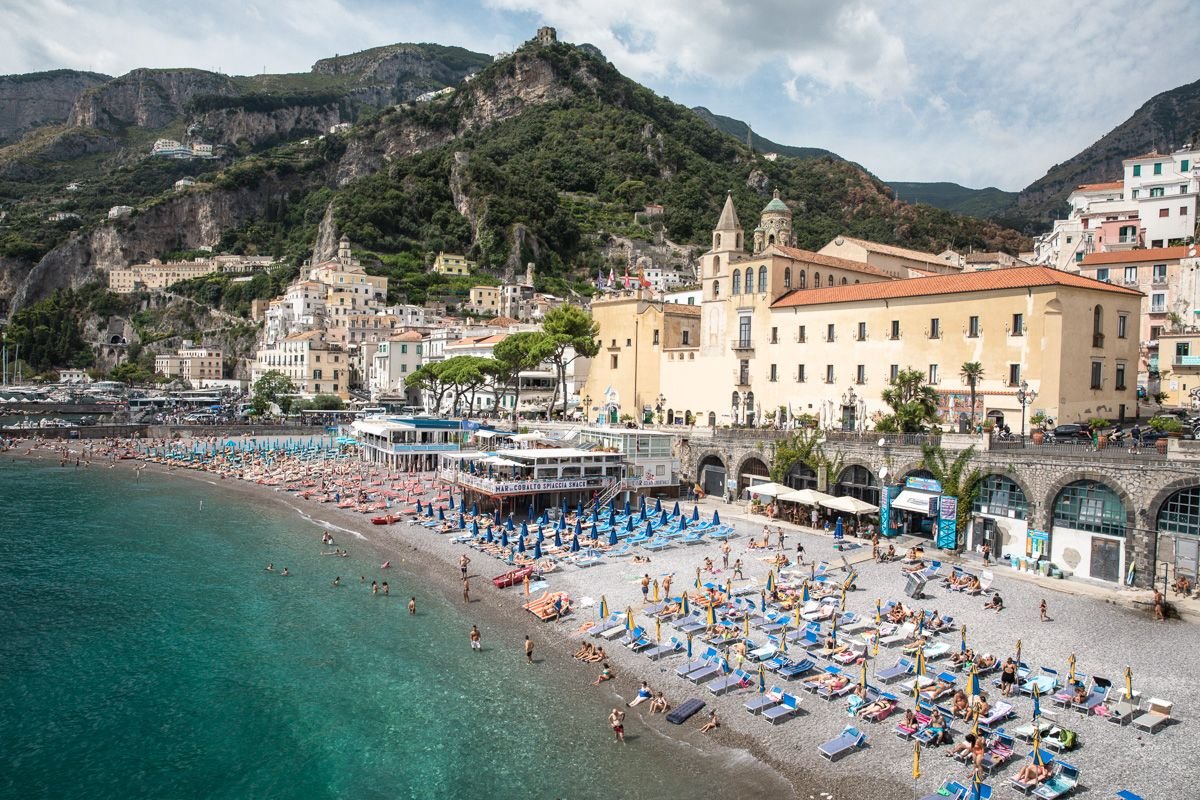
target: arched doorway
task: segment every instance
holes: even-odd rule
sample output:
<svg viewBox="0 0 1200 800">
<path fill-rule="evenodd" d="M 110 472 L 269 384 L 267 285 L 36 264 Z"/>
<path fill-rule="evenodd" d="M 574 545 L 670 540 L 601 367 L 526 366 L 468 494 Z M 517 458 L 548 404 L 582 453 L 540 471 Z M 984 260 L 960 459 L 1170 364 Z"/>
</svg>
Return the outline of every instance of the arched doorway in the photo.
<svg viewBox="0 0 1200 800">
<path fill-rule="evenodd" d="M 818 476 L 814 470 L 802 462 L 796 462 L 789 470 L 785 476 L 783 482 L 790 487 L 797 490 L 810 489 L 816 490 L 818 487 Z"/>
<path fill-rule="evenodd" d="M 769 470 L 766 464 L 760 459 L 756 457 L 750 457 L 741 463 L 737 486 L 740 498 L 746 489 L 753 483 L 769 482 Z M 760 479 L 751 481 L 752 478 Z"/>
<path fill-rule="evenodd" d="M 833 496 L 850 496 L 878 506 L 880 501 L 879 485 L 873 473 L 865 467 L 860 465 L 852 465 L 842 470 L 832 492 Z"/>
<path fill-rule="evenodd" d="M 969 544 L 974 549 L 981 548 L 986 541 L 994 554 L 1024 552 L 1028 532 L 1029 502 L 1023 488 L 1010 477 L 998 474 L 989 474 L 984 477 L 973 505 Z"/>
<path fill-rule="evenodd" d="M 1053 527 L 1050 537 L 1050 559 L 1075 573 L 1101 580 L 1119 582 L 1124 577 L 1125 561 L 1125 537 L 1128 517 L 1124 502 L 1114 489 L 1103 482 L 1092 480 L 1079 480 L 1066 485 L 1059 492 L 1053 501 L 1052 520 Z"/>
<path fill-rule="evenodd" d="M 708 415 L 708 424 L 710 428 L 715 428 L 717 423 L 717 417 L 715 413 L 710 411 Z"/>
<path fill-rule="evenodd" d="M 922 468 L 918 468 L 908 472 L 904 475 L 904 479 L 912 478 L 936 480 L 936 477 L 930 470 Z"/>
<path fill-rule="evenodd" d="M 1174 541 L 1169 556 L 1161 555 L 1158 560 L 1173 560 L 1173 576 L 1189 576 L 1194 582 L 1200 574 L 1200 485 L 1179 490 L 1169 495 L 1159 508 L 1156 518 L 1156 528 L 1160 536 L 1170 537 Z M 1160 548 L 1160 553 L 1164 552 L 1164 548 Z"/>
<path fill-rule="evenodd" d="M 726 468 L 722 459 L 716 455 L 708 455 L 701 459 L 697 468 L 697 481 L 706 494 L 718 497 L 725 497 L 726 479 Z"/>
</svg>

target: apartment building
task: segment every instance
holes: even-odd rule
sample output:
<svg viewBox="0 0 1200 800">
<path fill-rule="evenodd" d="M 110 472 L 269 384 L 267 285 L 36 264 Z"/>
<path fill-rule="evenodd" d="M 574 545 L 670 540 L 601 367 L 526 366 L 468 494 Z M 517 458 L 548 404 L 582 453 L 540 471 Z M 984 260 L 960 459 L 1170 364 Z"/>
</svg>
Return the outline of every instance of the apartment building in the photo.
<svg viewBox="0 0 1200 800">
<path fill-rule="evenodd" d="M 279 371 L 288 377 L 302 396 L 310 397 L 319 394 L 331 394 L 349 400 L 348 385 L 348 373 L 344 353 L 337 345 L 327 342 L 323 331 L 315 330 L 289 334 L 278 341 L 259 347 L 252 373 L 252 382 L 257 380 L 268 371 Z"/>
<path fill-rule="evenodd" d="M 185 341 L 180 349 L 175 354 L 158 354 L 155 359 L 155 372 L 167 377 L 178 378 L 194 383 L 204 380 L 220 380 L 223 376 L 223 352 L 219 349 L 196 347 L 190 342 Z"/>
</svg>

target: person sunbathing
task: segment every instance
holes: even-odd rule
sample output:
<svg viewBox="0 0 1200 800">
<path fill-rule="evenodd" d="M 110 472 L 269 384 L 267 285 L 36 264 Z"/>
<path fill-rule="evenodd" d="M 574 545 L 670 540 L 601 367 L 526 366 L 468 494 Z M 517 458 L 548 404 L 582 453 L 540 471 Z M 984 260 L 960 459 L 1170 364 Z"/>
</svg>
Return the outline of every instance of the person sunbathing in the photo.
<svg viewBox="0 0 1200 800">
<path fill-rule="evenodd" d="M 974 655 L 973 650 L 967 649 L 954 654 L 951 657 L 951 663 L 957 665 L 964 665 L 970 663 L 973 659 Z"/>
<path fill-rule="evenodd" d="M 929 645 L 927 637 L 923 636 L 915 641 L 902 647 L 902 653 L 910 655 L 914 654 L 919 650 Z"/>
<path fill-rule="evenodd" d="M 662 692 L 657 692 L 654 697 L 650 702 L 649 711 L 651 714 L 658 713 L 666 713 L 670 708 Z"/>
<path fill-rule="evenodd" d="M 713 562 L 711 557 L 705 557 L 703 567 L 706 572 L 710 573 L 714 572 Z"/>
<path fill-rule="evenodd" d="M 1178 576 L 1173 584 L 1173 590 L 1176 595 L 1183 595 L 1185 596 L 1190 594 L 1192 587 L 1191 583 L 1187 576 Z"/>
<path fill-rule="evenodd" d="M 987 718 L 991 711 L 991 707 L 986 694 L 980 694 L 975 698 L 974 705 L 974 712 L 978 718 Z"/>
<path fill-rule="evenodd" d="M 938 630 L 943 627 L 945 623 L 939 612 L 935 609 L 926 626 L 933 630 Z"/>
<path fill-rule="evenodd" d="M 647 564 L 651 562 L 650 556 L 635 555 L 632 559 L 634 563 L 643 563 Z"/>
<path fill-rule="evenodd" d="M 831 673 L 817 679 L 814 683 L 818 687 L 824 688 L 832 692 L 838 691 L 849 684 L 849 678 L 843 674 Z"/>
<path fill-rule="evenodd" d="M 586 660 L 586 657 L 590 655 L 593 649 L 593 645 L 589 642 L 584 642 L 582 647 L 574 653 L 572 657 L 577 660 Z"/>
<path fill-rule="evenodd" d="M 922 560 L 917 560 L 910 563 L 906 563 L 906 565 L 902 566 L 902 571 L 910 574 L 919 572 L 926 568 L 926 563 Z"/>
<path fill-rule="evenodd" d="M 706 733 L 719 727 L 720 725 L 717 715 L 716 709 L 710 710 L 710 713 L 707 722 L 701 727 L 700 732 L 702 733 Z"/>
<path fill-rule="evenodd" d="M 962 591 L 971 592 L 979 591 L 981 588 L 981 584 L 978 577 L 970 574 L 961 585 Z"/>
<path fill-rule="evenodd" d="M 1023 784 L 1030 785 L 1034 785 L 1039 784 L 1048 779 L 1052 774 L 1052 770 L 1050 766 L 1045 764 L 1038 764 L 1032 761 L 1023 767 L 1016 775 L 1015 780 Z"/>
<path fill-rule="evenodd" d="M 606 657 L 606 656 L 603 646 L 594 649 L 588 656 L 581 659 L 583 661 L 589 663 L 595 663 L 603 661 Z"/>
<path fill-rule="evenodd" d="M 994 655 L 988 654 L 983 654 L 975 663 L 977 670 L 982 671 L 993 667 L 997 664 L 997 659 Z"/>
<path fill-rule="evenodd" d="M 764 549 L 768 548 L 768 541 L 767 537 L 764 537 L 764 542 L 759 544 L 752 536 L 748 544 L 748 549 L 755 550 L 760 549 Z"/>
<path fill-rule="evenodd" d="M 932 701 L 936 700 L 954 690 L 954 684 L 952 683 L 939 680 L 932 684 L 921 690 L 921 694 Z"/>
<path fill-rule="evenodd" d="M 679 612 L 680 608 L 679 603 L 669 602 L 656 614 L 657 617 L 662 618 L 670 617 Z"/>
<path fill-rule="evenodd" d="M 881 697 L 873 702 L 864 705 L 858 709 L 857 716 L 877 716 L 881 718 L 890 713 L 897 705 L 897 701 L 890 698 Z"/>
<path fill-rule="evenodd" d="M 1073 697 L 1072 704 L 1082 704 L 1088 700 L 1089 693 L 1082 682 L 1076 682 Z"/>
<path fill-rule="evenodd" d="M 602 671 L 592 685 L 598 686 L 602 683 L 614 679 L 616 676 L 609 664 L 605 662 L 602 667 Z"/>
<path fill-rule="evenodd" d="M 965 754 L 974 749 L 977 741 L 981 741 L 983 737 L 981 736 L 977 738 L 974 733 L 967 733 L 964 740 L 955 745 L 950 752 L 950 756 L 957 756 Z"/>
<path fill-rule="evenodd" d="M 965 719 L 969 715 L 971 710 L 966 694 L 961 690 L 957 690 L 954 695 L 951 708 L 952 715 L 956 717 Z"/>
<path fill-rule="evenodd" d="M 1004 604 L 1001 597 L 998 593 L 993 595 L 992 598 L 982 607 L 986 610 L 994 610 L 997 614 L 1004 609 Z"/>
</svg>

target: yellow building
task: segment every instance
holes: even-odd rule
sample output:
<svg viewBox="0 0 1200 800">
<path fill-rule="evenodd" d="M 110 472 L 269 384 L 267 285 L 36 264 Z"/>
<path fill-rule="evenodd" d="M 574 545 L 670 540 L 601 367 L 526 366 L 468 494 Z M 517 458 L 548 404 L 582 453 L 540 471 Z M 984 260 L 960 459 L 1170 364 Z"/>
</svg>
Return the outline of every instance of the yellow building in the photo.
<svg viewBox="0 0 1200 800">
<path fill-rule="evenodd" d="M 439 252 L 433 263 L 432 271 L 436 274 L 469 276 L 476 265 L 474 262 L 467 260 L 465 256 L 457 254 L 450 254 Z"/>
<path fill-rule="evenodd" d="M 1187 333 L 1161 333 L 1158 340 L 1158 360 L 1160 375 L 1160 390 L 1165 395 L 1163 407 L 1193 410 L 1200 409 L 1200 331 Z"/>
<path fill-rule="evenodd" d="M 962 267 L 960 256 L 952 250 L 936 255 L 890 245 L 881 244 L 846 236 L 838 236 L 823 247 L 819 253 L 867 263 L 885 272 L 892 278 L 918 277 L 930 274 L 951 274 L 961 271 Z"/>
<path fill-rule="evenodd" d="M 184 346 L 174 354 L 158 354 L 155 359 L 155 372 L 168 377 L 176 377 L 193 382 L 204 380 L 220 380 L 223 376 L 223 352 L 218 349 L 193 347 L 190 342 L 184 342 Z"/>
<path fill-rule="evenodd" d="M 288 335 L 276 342 L 263 345 L 257 352 L 256 360 L 252 370 L 252 381 L 256 381 L 268 371 L 279 371 L 288 377 L 301 395 L 311 397 L 320 394 L 331 394 L 349 400 L 348 386 L 349 376 L 344 352 L 336 345 L 326 342 L 324 331 L 309 331 Z"/>
<path fill-rule="evenodd" d="M 470 290 L 467 310 L 481 314 L 498 314 L 500 302 L 500 287 L 480 285 L 474 287 Z"/>
</svg>

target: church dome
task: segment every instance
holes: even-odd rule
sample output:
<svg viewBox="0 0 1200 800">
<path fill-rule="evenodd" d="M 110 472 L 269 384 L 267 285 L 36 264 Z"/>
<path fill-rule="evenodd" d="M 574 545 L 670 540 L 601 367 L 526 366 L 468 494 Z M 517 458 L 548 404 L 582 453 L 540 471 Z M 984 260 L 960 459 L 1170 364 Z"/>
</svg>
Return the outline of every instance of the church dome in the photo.
<svg viewBox="0 0 1200 800">
<path fill-rule="evenodd" d="M 787 206 L 780 198 L 779 190 L 775 189 L 773 194 L 773 198 L 764 208 L 762 214 L 773 213 L 791 213 L 791 211 Z"/>
</svg>

